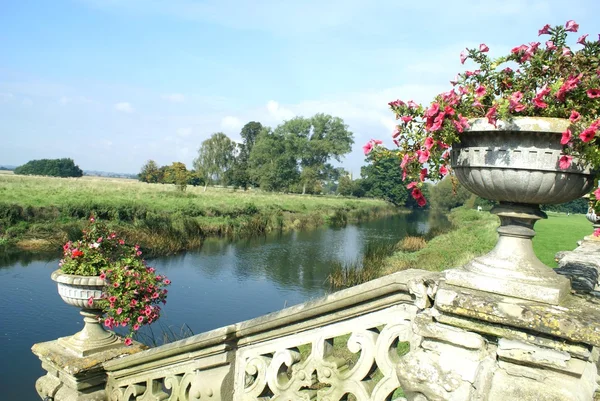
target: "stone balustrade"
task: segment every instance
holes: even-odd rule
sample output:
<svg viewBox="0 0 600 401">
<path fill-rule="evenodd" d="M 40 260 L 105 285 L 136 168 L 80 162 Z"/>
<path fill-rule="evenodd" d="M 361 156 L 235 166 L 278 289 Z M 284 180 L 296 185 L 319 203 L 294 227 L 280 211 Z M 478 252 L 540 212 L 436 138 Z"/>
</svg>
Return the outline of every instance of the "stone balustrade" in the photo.
<svg viewBox="0 0 600 401">
<path fill-rule="evenodd" d="M 196 400 L 251 401 L 341 400 L 474 401 L 589 401 L 597 399 L 600 337 L 600 309 L 595 282 L 585 291 L 578 290 L 566 295 L 558 305 L 452 285 L 446 279 L 448 272 L 435 273 L 418 270 L 407 270 L 267 315 L 200 334 L 169 344 L 146 350 L 139 346 L 107 350 L 84 356 L 76 355 L 62 348 L 60 341 L 37 344 L 32 348 L 49 374 L 38 380 L 37 389 L 42 398 L 55 401 L 187 401 Z M 600 249 L 600 242 L 588 238 L 575 252 L 563 255 L 562 269 L 588 261 L 588 268 L 596 270 L 595 256 Z M 565 274 L 574 281 L 578 274 Z"/>
</svg>

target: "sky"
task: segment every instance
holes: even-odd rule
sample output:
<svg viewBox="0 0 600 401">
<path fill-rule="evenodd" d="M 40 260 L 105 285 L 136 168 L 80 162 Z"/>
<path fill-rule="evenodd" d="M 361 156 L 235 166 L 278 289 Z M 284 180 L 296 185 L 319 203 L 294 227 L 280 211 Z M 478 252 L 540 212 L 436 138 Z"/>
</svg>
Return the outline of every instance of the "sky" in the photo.
<svg viewBox="0 0 600 401">
<path fill-rule="evenodd" d="M 343 118 L 356 139 L 352 151 L 341 164 L 357 176 L 364 161 L 361 146 L 371 138 L 383 139 L 390 146 L 395 121 L 386 103 L 398 99 L 428 103 L 436 93 L 449 90 L 449 80 L 470 66 L 460 64 L 459 52 L 486 42 L 492 57 L 502 55 L 519 44 L 540 40 L 536 33 L 544 24 L 558 25 L 572 19 L 581 25 L 579 33 L 589 33 L 591 38 L 600 32 L 600 2 L 596 0 L 449 0 L 409 1 L 395 0 L 63 0 L 0 0 L 0 165 L 20 165 L 32 159 L 71 157 L 82 169 L 136 174 L 149 158 L 162 165 L 182 160 L 190 169 L 201 142 L 216 132 L 223 132 L 238 142 L 241 126 L 252 120 L 273 127 L 295 116 L 309 117 L 320 112 Z"/>
</svg>

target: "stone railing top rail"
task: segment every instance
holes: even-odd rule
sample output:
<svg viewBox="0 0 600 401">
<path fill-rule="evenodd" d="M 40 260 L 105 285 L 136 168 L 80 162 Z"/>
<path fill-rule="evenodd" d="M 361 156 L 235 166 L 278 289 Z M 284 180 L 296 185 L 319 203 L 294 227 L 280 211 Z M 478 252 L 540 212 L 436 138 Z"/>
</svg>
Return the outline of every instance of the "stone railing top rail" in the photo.
<svg viewBox="0 0 600 401">
<path fill-rule="evenodd" d="M 132 355 L 106 362 L 104 366 L 107 371 L 115 371 L 162 360 L 164 364 L 191 357 L 192 353 L 205 353 L 214 347 L 222 349 L 235 342 L 238 347 L 294 333 L 380 309 L 402 302 L 413 302 L 420 308 L 428 307 L 427 281 L 432 282 L 441 274 L 415 269 L 396 273 L 310 301 L 242 322 L 226 326 Z"/>
</svg>

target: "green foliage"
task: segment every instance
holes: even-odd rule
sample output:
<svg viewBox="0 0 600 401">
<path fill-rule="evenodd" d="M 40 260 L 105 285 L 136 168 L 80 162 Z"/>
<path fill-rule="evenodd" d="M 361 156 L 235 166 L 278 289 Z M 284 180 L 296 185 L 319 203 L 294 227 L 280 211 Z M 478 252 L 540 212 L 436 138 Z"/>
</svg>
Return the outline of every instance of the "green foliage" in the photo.
<svg viewBox="0 0 600 401">
<path fill-rule="evenodd" d="M 157 183 L 162 182 L 162 173 L 159 169 L 157 163 L 153 160 L 148 160 L 144 166 L 142 167 L 140 172 L 138 175 L 138 179 L 143 182 L 150 183 Z"/>
<path fill-rule="evenodd" d="M 240 132 L 243 142 L 237 145 L 238 149 L 238 153 L 230 170 L 228 170 L 228 181 L 231 185 L 245 189 L 249 186 L 257 186 L 258 183 L 250 179 L 249 166 L 250 155 L 258 136 L 265 128 L 258 122 L 253 121 L 246 124 Z"/>
<path fill-rule="evenodd" d="M 405 206 L 408 199 L 408 192 L 402 178 L 402 171 L 398 168 L 399 160 L 398 151 L 391 151 L 381 155 L 381 157 L 375 157 L 375 153 L 370 153 L 367 157 L 368 165 L 362 167 L 361 172 L 362 180 L 358 183 L 364 191 L 363 195 L 383 199 L 397 206 Z"/>
<path fill-rule="evenodd" d="M 221 132 L 213 134 L 209 139 L 203 141 L 198 151 L 198 156 L 194 161 L 194 166 L 196 170 L 204 174 L 205 183 L 214 183 L 222 185 L 226 185 L 226 173 L 234 164 L 236 149 L 236 144 L 228 136 Z"/>
<path fill-rule="evenodd" d="M 50 159 L 32 160 L 21 166 L 14 169 L 14 174 L 25 175 L 38 175 L 58 177 L 80 177 L 83 175 L 83 171 L 76 165 L 72 159 L 68 158 L 63 158 L 61 159 Z"/>
<path fill-rule="evenodd" d="M 589 206 L 589 201 L 584 198 L 579 198 L 572 201 L 563 204 L 549 205 L 542 205 L 542 210 L 547 211 L 567 213 L 574 214 L 586 214 L 588 210 Z"/>
<path fill-rule="evenodd" d="M 455 179 L 452 177 L 446 177 L 436 184 L 431 186 L 429 200 L 430 198 L 431 207 L 447 211 L 456 207 L 461 206 L 473 195 Z"/>
</svg>

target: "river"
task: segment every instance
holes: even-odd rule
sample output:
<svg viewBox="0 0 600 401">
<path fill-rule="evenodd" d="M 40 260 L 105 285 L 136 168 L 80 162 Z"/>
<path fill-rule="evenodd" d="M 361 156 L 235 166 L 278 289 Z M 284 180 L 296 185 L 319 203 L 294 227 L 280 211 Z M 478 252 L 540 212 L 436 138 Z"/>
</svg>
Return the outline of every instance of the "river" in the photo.
<svg viewBox="0 0 600 401">
<path fill-rule="evenodd" d="M 374 241 L 397 241 L 406 235 L 425 234 L 430 229 L 431 221 L 440 222 L 421 212 L 407 215 L 398 215 L 339 228 L 323 228 L 302 232 L 291 232 L 235 241 L 208 239 L 200 250 L 150 260 L 149 264 L 172 280 L 168 300 L 159 323 L 176 333 L 185 325 L 194 333 L 198 333 L 261 315 L 323 295 L 328 291 L 327 279 L 334 261 L 351 262 L 360 258 L 367 243 Z M 29 350 L 34 343 L 52 340 L 75 333 L 82 328 L 82 320 L 76 308 L 66 305 L 58 296 L 55 283 L 50 280 L 50 273 L 57 268 L 58 256 L 53 255 L 49 257 L 22 255 L 12 258 L 0 258 L 0 298 L 3 308 L 0 318 L 0 394 L 4 400 L 39 401 L 34 386 L 35 380 L 44 374 L 39 361 Z M 161 327 L 154 323 L 154 338 L 161 337 Z"/>
</svg>

